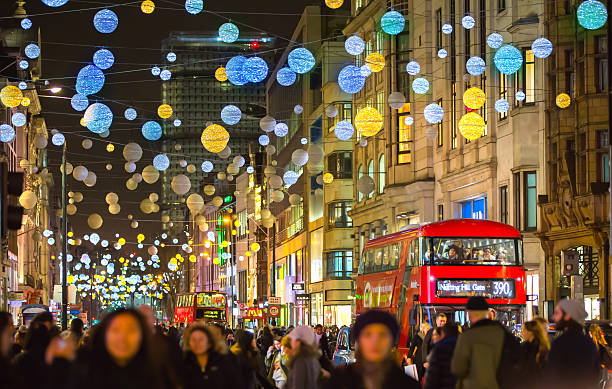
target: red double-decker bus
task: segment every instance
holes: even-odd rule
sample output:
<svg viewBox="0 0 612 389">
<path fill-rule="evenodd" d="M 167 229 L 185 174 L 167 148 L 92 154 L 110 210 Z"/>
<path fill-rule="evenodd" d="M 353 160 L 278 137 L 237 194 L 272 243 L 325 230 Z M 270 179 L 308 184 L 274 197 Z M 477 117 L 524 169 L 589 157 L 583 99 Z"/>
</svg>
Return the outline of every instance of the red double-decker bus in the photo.
<svg viewBox="0 0 612 389">
<path fill-rule="evenodd" d="M 464 308 L 469 297 L 476 295 L 484 296 L 494 309 L 497 320 L 516 331 L 521 323 L 526 302 L 525 270 L 523 266 L 522 239 L 518 230 L 508 225 L 491 221 L 470 219 L 457 219 L 428 224 L 368 241 L 364 249 L 357 276 L 356 310 L 357 316 L 369 308 L 384 309 L 396 315 L 402 327 L 397 350 L 402 354 L 407 354 L 411 336 L 418 331 L 421 322 L 427 322 L 434 327 L 436 314 L 443 311 L 447 316 L 448 320 L 463 324 L 468 320 Z"/>
<path fill-rule="evenodd" d="M 188 324 L 195 320 L 203 320 L 207 322 L 211 322 L 223 324 L 227 323 L 227 299 L 225 293 L 214 291 L 207 291 L 205 292 L 200 292 L 181 294 L 177 296 L 177 300 L 175 308 L 174 321 L 175 324 L 182 323 Z"/>
</svg>

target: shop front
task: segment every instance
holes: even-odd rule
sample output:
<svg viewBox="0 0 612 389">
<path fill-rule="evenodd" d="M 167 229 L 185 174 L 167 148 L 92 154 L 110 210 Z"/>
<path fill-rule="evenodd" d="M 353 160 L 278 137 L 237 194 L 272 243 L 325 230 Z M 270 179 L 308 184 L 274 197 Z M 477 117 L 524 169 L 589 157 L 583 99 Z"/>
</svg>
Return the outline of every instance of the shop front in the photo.
<svg viewBox="0 0 612 389">
<path fill-rule="evenodd" d="M 349 303 L 349 305 L 328 305 L 324 306 L 324 326 L 330 326 L 334 325 L 340 328 L 343 326 L 350 326 L 352 319 L 352 307 Z"/>
</svg>

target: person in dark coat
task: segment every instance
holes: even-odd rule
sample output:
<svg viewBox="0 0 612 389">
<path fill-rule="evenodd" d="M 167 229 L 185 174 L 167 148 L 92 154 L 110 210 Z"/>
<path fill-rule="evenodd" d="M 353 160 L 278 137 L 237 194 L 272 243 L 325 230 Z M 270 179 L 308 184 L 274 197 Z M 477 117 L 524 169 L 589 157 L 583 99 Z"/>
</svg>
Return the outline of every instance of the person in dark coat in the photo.
<svg viewBox="0 0 612 389">
<path fill-rule="evenodd" d="M 522 336 L 525 341 L 521 345 L 523 356 L 523 370 L 526 377 L 524 382 L 531 387 L 537 387 L 542 379 L 542 372 L 546 362 L 550 348 L 548 336 L 543 327 L 538 321 L 534 320 L 523 323 L 522 330 Z"/>
<path fill-rule="evenodd" d="M 393 349 L 400 330 L 399 325 L 394 316 L 386 312 L 378 310 L 370 310 L 358 317 L 352 329 L 352 334 L 356 342 L 356 363 L 347 365 L 334 370 L 329 381 L 326 386 L 327 389 L 419 389 L 421 384 L 404 373 L 396 361 Z"/>
<path fill-rule="evenodd" d="M 312 328 L 305 326 L 298 326 L 288 334 L 290 341 L 289 370 L 285 389 L 318 389 L 321 376 L 321 367 L 317 359 L 321 355 L 317 349 L 316 339 Z"/>
<path fill-rule="evenodd" d="M 406 365 L 415 364 L 417 369 L 418 377 L 424 377 L 424 366 L 425 360 L 423 359 L 422 350 L 425 335 L 429 332 L 430 328 L 429 324 L 425 322 L 422 322 L 419 327 L 419 332 L 412 337 L 409 347 L 409 354 L 405 361 Z"/>
<path fill-rule="evenodd" d="M 451 389 L 455 388 L 456 380 L 450 369 L 452 358 L 459 334 L 459 329 L 457 324 L 453 323 L 446 323 L 441 329 L 441 335 L 440 339 L 434 346 L 429 356 L 427 371 L 425 378 L 424 389 Z"/>
<path fill-rule="evenodd" d="M 332 358 L 329 348 L 329 340 L 327 334 L 323 330 L 323 325 L 319 324 L 315 326 L 315 335 L 317 344 L 320 351 L 323 356 L 328 359 Z"/>
<path fill-rule="evenodd" d="M 575 388 L 588 389 L 597 387 L 600 375 L 599 358 L 597 350 L 592 340 L 584 333 L 583 326 L 587 314 L 581 301 L 570 299 L 563 299 L 557 305 L 554 311 L 553 319 L 556 329 L 563 332 L 552 343 L 545 369 L 545 382 L 548 388 L 564 389 Z"/>
<path fill-rule="evenodd" d="M 255 389 L 258 383 L 262 384 L 263 370 L 263 363 L 257 351 L 254 336 L 250 332 L 243 330 L 236 330 L 236 342 L 230 349 L 231 352 L 235 357 L 237 368 L 236 374 L 240 375 L 240 380 L 242 388 L 247 389 Z"/>
<path fill-rule="evenodd" d="M 13 343 L 13 333 L 14 331 L 12 323 L 13 322 L 12 317 L 8 312 L 0 312 L 0 371 L 2 374 L 0 378 L 0 387 L 5 388 L 22 388 L 23 383 L 20 375 L 16 371 L 9 358 Z"/>
<path fill-rule="evenodd" d="M 24 389 L 36 389 L 40 387 L 41 378 L 46 378 L 49 374 L 49 368 L 45 361 L 45 353 L 48 347 L 51 342 L 52 336 L 49 326 L 47 326 L 45 321 L 39 320 L 33 320 L 30 325 L 27 333 L 23 352 L 15 357 L 14 363 L 19 375 L 23 377 L 24 385 Z M 31 373 L 36 371 L 36 375 Z"/>
<path fill-rule="evenodd" d="M 447 320 L 446 314 L 439 312 L 435 318 L 435 326 L 429 329 L 423 340 L 421 350 L 421 354 L 422 362 L 425 362 L 429 353 L 433 346 L 432 336 L 434 329 L 438 327 L 442 327 L 446 324 Z"/>
</svg>

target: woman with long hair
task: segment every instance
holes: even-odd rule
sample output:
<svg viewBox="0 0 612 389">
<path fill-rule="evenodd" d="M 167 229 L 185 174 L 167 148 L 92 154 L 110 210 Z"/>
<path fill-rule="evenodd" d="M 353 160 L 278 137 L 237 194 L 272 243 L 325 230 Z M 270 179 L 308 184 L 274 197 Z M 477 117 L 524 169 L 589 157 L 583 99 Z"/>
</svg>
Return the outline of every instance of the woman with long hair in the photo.
<svg viewBox="0 0 612 389">
<path fill-rule="evenodd" d="M 591 324 L 589 327 L 589 334 L 596 346 L 598 351 L 600 364 L 605 373 L 607 380 L 607 371 L 612 368 L 612 358 L 608 349 L 608 344 L 605 338 L 602 330 L 600 326 L 596 324 Z"/>
<path fill-rule="evenodd" d="M 319 385 L 319 379 L 321 375 L 321 367 L 318 360 L 320 356 L 316 342 L 315 334 L 311 327 L 303 326 L 298 326 L 288 334 L 291 347 L 291 352 L 288 363 L 289 369 L 285 389 L 317 389 Z"/>
<path fill-rule="evenodd" d="M 550 345 L 548 336 L 543 327 L 537 320 L 534 320 L 523 323 L 522 332 L 523 341 L 522 346 L 525 364 L 525 373 L 528 378 L 523 381 L 534 385 L 541 380 L 541 376 L 550 350 Z"/>
<path fill-rule="evenodd" d="M 244 330 L 236 330 L 236 342 L 230 349 L 231 353 L 235 356 L 238 367 L 238 372 L 242 384 L 242 388 L 247 389 L 255 389 L 257 384 L 258 379 L 261 375 L 262 368 L 260 367 L 261 361 L 256 347 L 254 335 L 249 332 Z"/>
</svg>

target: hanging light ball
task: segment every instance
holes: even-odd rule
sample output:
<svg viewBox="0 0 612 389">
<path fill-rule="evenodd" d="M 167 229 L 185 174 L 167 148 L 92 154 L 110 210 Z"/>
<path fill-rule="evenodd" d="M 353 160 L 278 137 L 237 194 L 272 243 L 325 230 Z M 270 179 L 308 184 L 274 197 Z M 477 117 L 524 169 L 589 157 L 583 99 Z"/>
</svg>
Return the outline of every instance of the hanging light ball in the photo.
<svg viewBox="0 0 612 389">
<path fill-rule="evenodd" d="M 29 62 L 27 60 L 23 60 L 19 62 L 19 67 L 24 70 L 29 68 Z"/>
<path fill-rule="evenodd" d="M 203 5 L 203 0 L 186 0 L 185 4 L 185 8 L 187 12 L 194 15 L 199 13 L 203 10 L 204 4 Z"/>
<path fill-rule="evenodd" d="M 27 57 L 31 59 L 35 59 L 39 57 L 40 55 L 40 50 L 39 46 L 33 43 L 29 44 L 25 47 L 24 52 Z"/>
<path fill-rule="evenodd" d="M 309 155 L 308 152 L 302 149 L 295 149 L 292 154 L 291 159 L 294 164 L 298 166 L 305 166 L 309 159 Z"/>
<path fill-rule="evenodd" d="M 361 177 L 360 177 L 357 182 L 357 188 L 359 192 L 365 195 L 369 195 L 371 193 L 375 190 L 375 183 L 373 179 L 370 175 L 365 175 Z"/>
<path fill-rule="evenodd" d="M 485 104 L 486 100 L 486 96 L 484 92 L 480 89 L 476 87 L 471 87 L 464 92 L 463 97 L 463 101 L 464 105 L 471 109 L 479 109 Z"/>
<path fill-rule="evenodd" d="M 89 216 L 87 220 L 88 226 L 92 229 L 98 229 L 102 226 L 103 222 L 102 218 L 99 214 L 95 213 L 94 213 L 90 215 Z"/>
<path fill-rule="evenodd" d="M 467 15 L 462 18 L 462 26 L 466 29 L 470 29 L 474 27 L 475 25 L 475 21 L 473 17 L 469 15 Z"/>
<path fill-rule="evenodd" d="M 267 115 L 260 119 L 259 124 L 261 129 L 265 132 L 272 132 L 277 124 L 276 120 L 271 116 Z"/>
<path fill-rule="evenodd" d="M 172 73 L 168 70 L 166 69 L 162 71 L 161 71 L 160 75 L 160 79 L 162 79 L 164 81 L 168 81 L 171 77 Z"/>
<path fill-rule="evenodd" d="M 269 69 L 267 64 L 265 60 L 261 58 L 256 56 L 248 57 L 243 66 L 243 70 L 245 78 L 250 82 L 255 83 L 261 82 L 267 77 Z"/>
<path fill-rule="evenodd" d="M 451 24 L 445 23 L 442 27 L 442 32 L 447 35 L 451 34 L 453 31 L 453 26 Z"/>
<path fill-rule="evenodd" d="M 206 173 L 210 173 L 213 169 L 214 168 L 212 163 L 209 161 L 204 161 L 201 166 L 202 171 Z"/>
<path fill-rule="evenodd" d="M 377 72 L 382 71 L 385 65 L 385 59 L 383 55 L 379 53 L 375 52 L 369 54 L 366 58 L 365 62 L 370 66 L 372 72 Z"/>
<path fill-rule="evenodd" d="M 406 116 L 404 120 L 405 125 L 410 126 L 414 123 L 414 118 L 411 116 Z"/>
<path fill-rule="evenodd" d="M 113 114 L 109 107 L 102 103 L 94 103 L 87 108 L 85 112 L 83 117 L 85 126 L 92 132 L 98 134 L 102 133 L 110 129 L 113 119 Z"/>
<path fill-rule="evenodd" d="M 158 107 L 158 108 L 157 112 L 159 117 L 163 119 L 167 119 L 171 117 L 173 113 L 173 110 L 171 106 L 167 104 L 163 104 Z"/>
<path fill-rule="evenodd" d="M 516 47 L 509 45 L 505 45 L 500 48 L 496 52 L 494 57 L 494 61 L 495 65 L 500 72 L 507 75 L 513 74 L 520 69 L 523 62 L 522 54 Z"/>
<path fill-rule="evenodd" d="M 80 70 L 77 76 L 76 89 L 79 94 L 85 95 L 89 95 L 98 93 L 102 88 L 105 82 L 105 78 L 104 74 L 101 69 L 94 65 L 87 65 Z"/>
<path fill-rule="evenodd" d="M 526 97 L 526 94 L 522 91 L 518 91 L 515 93 L 515 97 L 517 101 L 524 101 Z"/>
<path fill-rule="evenodd" d="M 439 58 L 444 59 L 442 58 L 446 58 L 448 54 L 446 49 L 440 49 L 437 54 Z"/>
<path fill-rule="evenodd" d="M 161 72 L 161 69 L 157 66 L 155 66 L 151 68 L 151 71 L 152 75 L 157 76 L 159 76 Z"/>
<path fill-rule="evenodd" d="M 286 123 L 277 123 L 274 127 L 274 132 L 277 137 L 283 137 L 287 135 L 289 130 L 289 129 Z"/>
<path fill-rule="evenodd" d="M 348 53 L 355 56 L 359 55 L 364 51 L 365 47 L 365 43 L 362 38 L 356 35 L 353 35 L 346 39 L 346 40 L 344 45 L 347 52 Z"/>
<path fill-rule="evenodd" d="M 425 107 L 424 112 L 424 116 L 427 122 L 434 124 L 441 122 L 443 118 L 444 114 L 444 110 L 438 103 L 432 103 Z"/>
<path fill-rule="evenodd" d="M 226 129 L 221 126 L 216 124 L 212 124 L 205 128 L 202 133 L 201 137 L 201 141 L 205 149 L 212 153 L 218 153 L 225 149 L 228 143 L 230 136 Z"/>
<path fill-rule="evenodd" d="M 313 55 L 308 49 L 304 48 L 296 48 L 289 53 L 287 61 L 290 69 L 296 73 L 301 74 L 307 73 L 309 71 L 314 67 L 316 61 Z"/>
<path fill-rule="evenodd" d="M 283 181 L 284 181 L 286 185 L 294 185 L 297 181 L 299 178 L 298 174 L 294 171 L 293 170 L 289 170 L 285 172 L 283 176 Z"/>
<path fill-rule="evenodd" d="M 298 104 L 294 106 L 294 112 L 295 114 L 300 115 L 303 111 L 303 106 L 302 106 Z"/>
<path fill-rule="evenodd" d="M 204 206 L 204 201 L 201 195 L 200 195 L 196 193 L 191 193 L 188 197 L 186 201 L 186 204 L 188 208 L 193 215 L 197 214 L 201 211 Z"/>
<path fill-rule="evenodd" d="M 146 0 L 141 3 L 141 11 L 146 14 L 150 14 L 154 12 L 155 7 L 155 3 L 153 1 L 149 0 Z"/>
<path fill-rule="evenodd" d="M 45 149 L 48 143 L 47 137 L 42 134 L 39 134 L 34 137 L 34 145 L 39 149 Z"/>
<path fill-rule="evenodd" d="M 131 143 L 126 144 L 123 149 L 122 154 L 125 160 L 129 162 L 138 162 L 142 158 L 143 152 L 142 148 L 138 143 L 134 142 L 129 142 Z"/>
<path fill-rule="evenodd" d="M 218 34 L 219 32 L 219 37 L 223 42 L 228 43 L 232 43 L 237 40 L 239 35 L 239 31 L 238 27 L 234 24 L 229 22 L 223 24 L 219 27 Z"/>
<path fill-rule="evenodd" d="M 128 120 L 132 121 L 132 120 L 136 119 L 137 115 L 137 111 L 135 109 L 131 108 L 127 108 L 124 113 L 124 117 Z"/>
<path fill-rule="evenodd" d="M 56 146 L 62 146 L 65 142 L 65 136 L 61 133 L 57 132 L 59 133 L 54 134 L 52 138 L 52 144 Z"/>
<path fill-rule="evenodd" d="M 406 102 L 406 98 L 403 93 L 399 92 L 393 92 L 389 95 L 388 99 L 388 103 L 391 108 L 396 109 L 400 109 L 404 106 Z"/>
<path fill-rule="evenodd" d="M 605 5 L 599 1 L 593 0 L 586 0 L 581 3 L 578 7 L 576 12 L 579 24 L 583 27 L 590 30 L 594 30 L 599 28 L 603 26 L 606 22 L 608 14 Z"/>
<path fill-rule="evenodd" d="M 258 140 L 259 144 L 263 146 L 267 146 L 270 142 L 270 140 L 268 136 L 264 134 L 265 135 L 261 135 Z"/>
<path fill-rule="evenodd" d="M 565 93 L 561 93 L 557 95 L 556 100 L 556 104 L 559 108 L 564 109 L 568 107 L 571 103 L 571 99 L 569 95 Z"/>
<path fill-rule="evenodd" d="M 501 34 L 497 33 L 491 33 L 487 38 L 487 43 L 490 48 L 497 49 L 501 47 L 503 43 L 503 37 Z"/>
<path fill-rule="evenodd" d="M 362 136 L 367 137 L 374 136 L 382 129 L 383 125 L 383 117 L 375 108 L 371 107 L 364 107 L 359 111 L 355 117 L 354 123 L 356 128 Z"/>
<path fill-rule="evenodd" d="M 93 56 L 93 61 L 96 66 L 101 69 L 104 70 L 108 69 L 113 66 L 115 60 L 114 56 L 112 52 L 106 49 L 100 49 L 95 52 Z"/>
<path fill-rule="evenodd" d="M 360 67 L 360 69 L 361 75 L 367 78 L 368 77 L 370 76 L 372 72 L 371 68 L 369 64 L 365 64 Z"/>
<path fill-rule="evenodd" d="M 7 85 L 0 90 L 0 100 L 6 107 L 13 108 L 17 107 L 21 102 L 23 98 L 23 94 L 21 90 L 17 87 L 12 85 Z"/>
<path fill-rule="evenodd" d="M 14 126 L 19 127 L 20 127 L 26 124 L 27 120 L 26 115 L 20 112 L 17 112 L 13 114 L 11 118 L 11 122 Z"/>
<path fill-rule="evenodd" d="M 27 97 L 23 97 L 22 102 L 21 100 L 21 105 L 25 107 L 28 107 L 30 104 L 30 99 Z"/>
<path fill-rule="evenodd" d="M 22 29 L 27 30 L 31 28 L 32 26 L 32 21 L 28 18 L 23 18 L 21 21 L 20 26 L 21 24 Z"/>
<path fill-rule="evenodd" d="M 42 2 L 46 5 L 50 7 L 59 7 L 64 5 L 69 1 L 67 0 L 42 0 Z"/>
<path fill-rule="evenodd" d="M 406 66 L 406 71 L 408 74 L 413 76 L 418 74 L 419 72 L 420 74 L 420 65 L 417 61 L 411 60 Z"/>
<path fill-rule="evenodd" d="M 133 173 L 136 169 L 136 164 L 133 162 L 126 162 L 124 165 L 124 170 L 128 173 Z"/>
<path fill-rule="evenodd" d="M 233 105 L 225 105 L 221 111 L 221 118 L 223 122 L 229 125 L 233 125 L 237 124 L 240 120 L 242 115 L 241 111 L 237 106 Z"/>
<path fill-rule="evenodd" d="M 170 165 L 170 161 L 168 157 L 164 154 L 159 154 L 153 158 L 153 166 L 159 171 L 163 171 L 167 169 Z"/>
<path fill-rule="evenodd" d="M 293 84 L 296 80 L 297 76 L 295 72 L 286 66 L 285 68 L 281 68 L 277 73 L 276 75 L 277 81 L 280 85 L 285 86 L 289 86 Z"/>
<path fill-rule="evenodd" d="M 383 31 L 390 35 L 396 35 L 400 33 L 404 30 L 405 24 L 405 20 L 404 16 L 400 13 L 396 11 L 387 11 L 382 17 L 380 22 L 381 28 Z"/>
<path fill-rule="evenodd" d="M 5 143 L 11 142 L 15 137 L 15 131 L 13 127 L 7 124 L 4 124 L 0 125 L 0 141 L 4 142 Z"/>
<path fill-rule="evenodd" d="M 144 182 L 148 184 L 152 184 L 158 181 L 160 175 L 158 170 L 152 165 L 147 165 L 143 170 L 141 175 Z"/>
<path fill-rule="evenodd" d="M 117 27 L 119 22 L 118 17 L 115 12 L 108 9 L 102 9 L 95 14 L 93 22 L 96 29 L 98 31 L 105 34 L 112 33 Z"/>
<path fill-rule="evenodd" d="M 474 57 L 469 58 L 467 62 L 466 63 L 466 68 L 469 74 L 476 76 L 481 75 L 486 69 L 485 61 L 481 58 L 477 56 L 472 56 Z"/>
<path fill-rule="evenodd" d="M 509 102 L 505 99 L 500 99 L 496 101 L 494 106 L 496 111 L 502 113 L 504 113 L 508 111 L 509 109 Z"/>
<path fill-rule="evenodd" d="M 463 115 L 458 124 L 459 131 L 466 139 L 470 140 L 474 140 L 480 138 L 484 133 L 486 126 L 484 119 L 480 115 L 475 112 L 470 112 L 464 115 Z"/>
<path fill-rule="evenodd" d="M 326 172 L 328 173 L 323 174 L 322 179 L 325 184 L 330 184 L 334 181 L 334 177 L 332 173 Z"/>
<path fill-rule="evenodd" d="M 160 124 L 154 121 L 148 121 L 143 124 L 141 131 L 146 140 L 155 141 L 160 139 L 162 135 L 162 129 Z"/>
<path fill-rule="evenodd" d="M 19 82 L 18 87 L 20 90 L 24 90 L 27 89 L 28 85 L 25 81 L 20 81 L 22 82 Z"/>
<path fill-rule="evenodd" d="M 181 195 L 186 194 L 191 188 L 191 183 L 188 177 L 182 174 L 181 174 L 174 176 L 171 182 L 171 186 L 173 190 L 176 194 Z"/>
<path fill-rule="evenodd" d="M 345 92 L 351 94 L 357 93 L 362 89 L 365 84 L 366 77 L 362 75 L 360 68 L 353 65 L 348 65 L 339 72 L 338 78 L 338 83 L 341 89 Z"/>
<path fill-rule="evenodd" d="M 531 46 L 533 54 L 536 58 L 547 58 L 551 54 L 553 49 L 553 45 L 551 41 L 545 38 L 539 38 L 533 41 Z"/>
<path fill-rule="evenodd" d="M 245 76 L 244 71 L 244 63 L 246 62 L 246 58 L 242 56 L 233 56 L 227 63 L 225 67 L 225 71 L 229 81 L 233 84 L 237 86 L 241 86 L 247 84 L 248 81 Z"/>
<path fill-rule="evenodd" d="M 176 53 L 172 52 L 170 52 L 166 55 L 166 59 L 167 61 L 172 63 L 176 61 L 177 57 Z"/>
<path fill-rule="evenodd" d="M 415 78 L 412 83 L 412 87 L 413 91 L 417 94 L 426 94 L 429 89 L 429 83 L 425 78 L 421 77 L 417 78 Z"/>
<path fill-rule="evenodd" d="M 226 74 L 225 67 L 220 67 L 216 69 L 215 74 L 215 78 L 218 80 L 216 81 L 223 82 L 228 80 L 226 79 L 228 79 Z"/>
<path fill-rule="evenodd" d="M 93 144 L 92 140 L 90 139 L 84 139 L 81 144 L 83 149 L 87 150 L 92 148 Z"/>
<path fill-rule="evenodd" d="M 89 101 L 87 97 L 87 96 L 82 95 L 77 93 L 71 99 L 71 107 L 77 111 L 82 111 L 86 109 L 89 105 Z"/>
<path fill-rule="evenodd" d="M 36 194 L 32 191 L 27 190 L 23 192 L 22 193 L 19 198 L 19 203 L 23 208 L 27 210 L 31 209 L 36 205 L 38 200 Z"/>
<path fill-rule="evenodd" d="M 336 105 L 330 104 L 325 108 L 325 110 L 326 116 L 330 118 L 336 117 L 338 114 L 338 109 Z"/>
<path fill-rule="evenodd" d="M 344 0 L 325 0 L 325 3 L 329 8 L 334 9 L 340 8 L 342 5 Z"/>
</svg>

